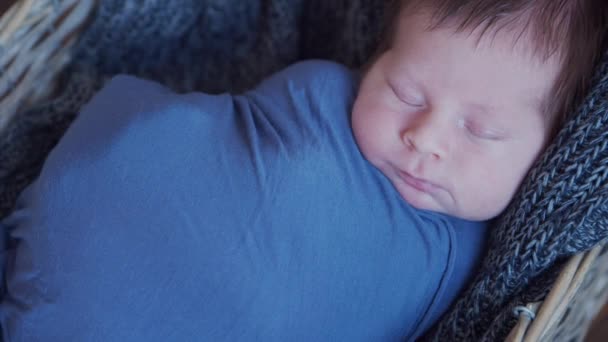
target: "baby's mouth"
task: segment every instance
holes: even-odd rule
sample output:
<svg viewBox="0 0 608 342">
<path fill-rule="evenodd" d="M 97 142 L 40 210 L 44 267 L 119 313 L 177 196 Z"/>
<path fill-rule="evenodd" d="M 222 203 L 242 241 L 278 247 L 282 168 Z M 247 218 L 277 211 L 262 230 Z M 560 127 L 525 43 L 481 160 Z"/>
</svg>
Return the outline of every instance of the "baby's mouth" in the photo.
<svg viewBox="0 0 608 342">
<path fill-rule="evenodd" d="M 427 180 L 420 178 L 414 176 L 407 172 L 398 169 L 398 174 L 401 179 L 405 183 L 409 186 L 421 192 L 432 194 L 442 189 L 441 187 Z"/>
</svg>

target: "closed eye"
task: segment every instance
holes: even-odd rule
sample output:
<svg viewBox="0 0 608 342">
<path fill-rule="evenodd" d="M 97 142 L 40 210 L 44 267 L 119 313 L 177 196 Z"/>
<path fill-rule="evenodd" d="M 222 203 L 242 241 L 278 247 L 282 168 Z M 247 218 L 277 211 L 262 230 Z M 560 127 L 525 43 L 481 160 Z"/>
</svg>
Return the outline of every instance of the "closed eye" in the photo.
<svg viewBox="0 0 608 342">
<path fill-rule="evenodd" d="M 424 106 L 423 102 L 419 100 L 416 100 L 406 96 L 399 91 L 397 89 L 393 84 L 389 83 L 389 85 L 393 93 L 399 100 L 401 102 L 409 106 L 416 108 L 420 108 Z"/>
<path fill-rule="evenodd" d="M 469 123 L 467 123 L 464 125 L 467 131 L 467 132 L 476 138 L 487 140 L 497 141 L 502 140 L 505 138 L 503 133 L 497 130 L 481 127 L 477 125 Z"/>
</svg>

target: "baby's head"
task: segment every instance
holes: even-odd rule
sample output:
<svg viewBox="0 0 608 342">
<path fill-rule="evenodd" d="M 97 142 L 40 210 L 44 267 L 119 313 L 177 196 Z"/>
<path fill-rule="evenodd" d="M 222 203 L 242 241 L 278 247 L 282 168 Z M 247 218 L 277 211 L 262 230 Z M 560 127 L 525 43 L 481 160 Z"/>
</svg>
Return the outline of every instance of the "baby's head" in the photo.
<svg viewBox="0 0 608 342">
<path fill-rule="evenodd" d="M 485 220 L 495 217 L 505 209 L 531 166 L 570 111 L 586 92 L 593 67 L 599 56 L 606 25 L 607 2 L 603 0 L 405 0 L 397 2 L 385 44 L 365 72 L 353 110 L 352 123 L 357 144 L 367 159 L 387 176 L 405 200 L 415 207 L 472 220 Z"/>
</svg>

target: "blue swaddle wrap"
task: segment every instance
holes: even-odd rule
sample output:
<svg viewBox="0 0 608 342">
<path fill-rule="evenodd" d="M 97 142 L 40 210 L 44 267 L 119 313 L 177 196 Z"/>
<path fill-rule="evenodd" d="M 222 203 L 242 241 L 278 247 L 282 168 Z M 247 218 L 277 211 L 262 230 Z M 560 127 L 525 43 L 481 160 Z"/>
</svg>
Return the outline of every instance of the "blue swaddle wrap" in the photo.
<svg viewBox="0 0 608 342">
<path fill-rule="evenodd" d="M 5 291 L 0 310 L 3 337 L 7 341 L 268 341 L 372 341 L 416 338 L 438 319 L 468 281 L 484 247 L 486 225 L 413 209 L 401 199 L 388 180 L 361 156 L 350 130 L 350 109 L 356 93 L 357 77 L 345 68 L 327 61 L 301 62 L 267 79 L 258 88 L 242 95 L 176 94 L 158 84 L 128 76 L 117 76 L 91 100 L 49 156 L 38 179 L 21 195 L 16 210 L 2 223 L 8 231 L 5 274 Z"/>
</svg>

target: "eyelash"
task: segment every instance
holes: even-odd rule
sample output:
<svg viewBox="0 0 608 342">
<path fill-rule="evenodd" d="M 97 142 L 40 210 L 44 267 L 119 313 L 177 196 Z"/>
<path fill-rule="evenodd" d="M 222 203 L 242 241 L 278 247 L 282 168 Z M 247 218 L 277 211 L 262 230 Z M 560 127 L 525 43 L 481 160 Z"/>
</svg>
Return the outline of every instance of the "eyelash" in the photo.
<svg viewBox="0 0 608 342">
<path fill-rule="evenodd" d="M 408 101 L 401 99 L 401 101 L 408 105 L 413 107 L 416 108 L 421 108 L 425 105 L 421 104 L 417 104 L 413 103 L 410 101 Z"/>
<path fill-rule="evenodd" d="M 399 94 L 396 90 L 394 86 L 390 85 L 390 87 L 393 93 L 397 98 L 400 101 L 406 104 L 415 108 L 420 108 L 424 106 L 424 104 L 419 104 L 412 102 L 414 101 L 409 101 L 405 99 L 401 96 Z"/>
<path fill-rule="evenodd" d="M 484 140 L 497 141 L 504 139 L 497 134 L 486 131 L 481 130 L 469 123 L 464 123 L 464 127 L 470 135 L 471 135 L 475 138 Z M 398 93 L 393 85 L 389 84 L 390 88 L 397 99 L 401 102 L 414 108 L 420 108 L 424 106 L 424 104 L 417 104 L 410 101 L 406 100 Z"/>
<path fill-rule="evenodd" d="M 479 128 L 475 127 L 468 123 L 464 123 L 464 127 L 467 131 L 468 132 L 476 138 L 487 140 L 497 141 L 502 139 L 501 137 L 491 132 L 480 130 Z"/>
</svg>

